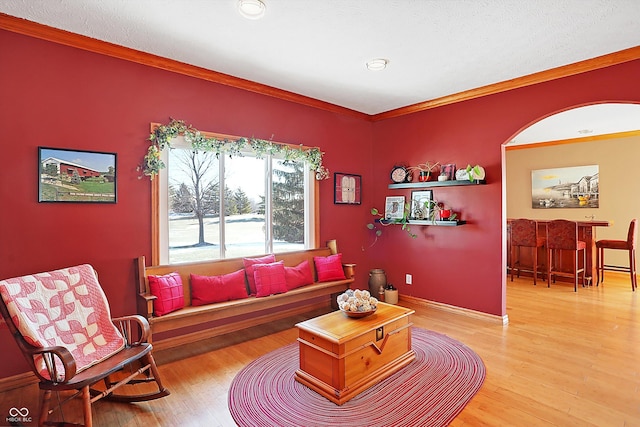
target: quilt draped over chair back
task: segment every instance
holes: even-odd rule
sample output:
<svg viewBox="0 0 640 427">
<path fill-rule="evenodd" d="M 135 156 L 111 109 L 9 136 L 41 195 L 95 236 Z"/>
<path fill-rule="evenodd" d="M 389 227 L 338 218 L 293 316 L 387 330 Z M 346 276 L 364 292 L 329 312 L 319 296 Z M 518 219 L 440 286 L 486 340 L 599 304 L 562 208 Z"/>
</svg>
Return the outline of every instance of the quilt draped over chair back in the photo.
<svg viewBox="0 0 640 427">
<path fill-rule="evenodd" d="M 112 322 L 108 302 L 92 266 L 88 264 L 84 264 L 59 270 L 7 279 L 0 281 L 0 295 L 3 299 L 14 324 L 28 343 L 39 348 L 54 346 L 64 346 L 75 359 L 77 372 L 87 369 L 121 350 L 125 345 L 125 340 Z M 35 367 L 45 379 L 59 380 L 50 378 L 43 357 L 37 356 L 34 361 Z"/>
</svg>

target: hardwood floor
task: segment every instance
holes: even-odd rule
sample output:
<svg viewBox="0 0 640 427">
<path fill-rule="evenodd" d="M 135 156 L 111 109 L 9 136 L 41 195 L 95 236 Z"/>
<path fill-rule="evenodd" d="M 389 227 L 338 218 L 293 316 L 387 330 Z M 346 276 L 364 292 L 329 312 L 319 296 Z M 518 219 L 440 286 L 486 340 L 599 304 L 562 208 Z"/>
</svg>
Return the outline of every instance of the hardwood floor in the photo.
<svg viewBox="0 0 640 427">
<path fill-rule="evenodd" d="M 468 345 L 482 357 L 487 369 L 487 377 L 480 391 L 454 421 L 451 426 L 640 426 L 640 315 L 637 302 L 640 292 L 632 292 L 628 276 L 607 272 L 607 282 L 599 287 L 581 288 L 574 294 L 572 284 L 554 284 L 548 289 L 544 283 L 533 286 L 531 279 L 518 279 L 507 284 L 507 308 L 510 323 L 504 327 L 496 321 L 474 318 L 434 308 L 415 307 L 414 325 L 443 333 Z M 226 339 L 200 343 L 175 351 L 156 354 L 163 381 L 173 394 L 160 400 L 137 404 L 119 404 L 103 401 L 94 406 L 94 424 L 102 426 L 235 426 L 227 408 L 227 389 L 237 371 L 254 359 L 270 351 L 295 341 L 298 332 L 291 325 L 305 317 L 298 318 L 244 331 Z M 10 407 L 27 407 L 36 418 L 38 408 L 38 391 L 36 385 L 0 393 L 1 425 Z M 78 409 L 67 413 L 67 421 L 80 422 Z"/>
</svg>

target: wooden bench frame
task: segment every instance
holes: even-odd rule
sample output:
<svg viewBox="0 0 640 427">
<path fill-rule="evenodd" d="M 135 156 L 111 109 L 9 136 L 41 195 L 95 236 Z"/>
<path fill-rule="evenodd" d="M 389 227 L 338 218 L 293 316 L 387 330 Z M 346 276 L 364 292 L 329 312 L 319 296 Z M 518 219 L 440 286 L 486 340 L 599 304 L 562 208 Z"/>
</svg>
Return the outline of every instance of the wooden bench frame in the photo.
<svg viewBox="0 0 640 427">
<path fill-rule="evenodd" d="M 146 266 L 145 257 L 136 258 L 138 301 L 138 314 L 148 319 L 151 329 L 150 338 L 155 334 L 216 322 L 216 324 L 197 331 L 159 340 L 154 340 L 154 348 L 159 349 L 170 348 L 281 319 L 323 307 L 336 308 L 335 297 L 346 290 L 355 279 L 355 264 L 343 264 L 346 279 L 335 281 L 315 283 L 291 290 L 285 293 L 258 298 L 254 296 L 236 300 L 221 302 L 200 306 L 191 306 L 190 274 L 213 276 L 231 273 L 244 268 L 243 258 L 236 258 L 171 265 Z M 181 275 L 184 291 L 185 308 L 157 317 L 153 315 L 153 301 L 157 298 L 150 293 L 147 275 L 163 275 L 175 272 Z M 315 280 L 317 280 L 313 256 L 326 256 L 337 253 L 335 241 L 329 241 L 328 247 L 275 254 L 276 261 L 284 260 L 285 266 L 294 267 L 306 259 L 309 263 Z M 278 311 L 273 308 L 283 308 Z"/>
</svg>

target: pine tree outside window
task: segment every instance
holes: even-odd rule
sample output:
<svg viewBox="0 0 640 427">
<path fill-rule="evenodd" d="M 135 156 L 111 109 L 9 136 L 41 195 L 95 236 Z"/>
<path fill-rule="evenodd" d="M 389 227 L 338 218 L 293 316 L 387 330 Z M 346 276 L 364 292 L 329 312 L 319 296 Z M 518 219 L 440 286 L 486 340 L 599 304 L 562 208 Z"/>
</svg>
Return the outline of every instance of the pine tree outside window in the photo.
<svg viewBox="0 0 640 427">
<path fill-rule="evenodd" d="M 160 263 L 167 264 L 252 256 L 268 253 L 286 252 L 314 247 L 317 228 L 314 222 L 316 208 L 314 204 L 317 183 L 303 162 L 286 162 L 268 155 L 260 159 L 249 151 L 240 156 L 218 158 L 207 151 L 195 153 L 188 147 L 173 143 L 174 148 L 168 151 L 165 162 L 168 167 L 160 173 L 158 196 L 159 226 L 158 250 Z"/>
</svg>

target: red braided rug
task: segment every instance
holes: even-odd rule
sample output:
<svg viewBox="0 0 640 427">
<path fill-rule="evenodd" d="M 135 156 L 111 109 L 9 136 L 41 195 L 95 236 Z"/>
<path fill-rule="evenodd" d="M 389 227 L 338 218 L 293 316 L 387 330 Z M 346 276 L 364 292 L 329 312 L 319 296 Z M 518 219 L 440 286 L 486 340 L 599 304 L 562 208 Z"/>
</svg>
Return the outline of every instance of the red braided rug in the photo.
<svg viewBox="0 0 640 427">
<path fill-rule="evenodd" d="M 252 362 L 241 370 L 232 381 L 229 392 L 229 408 L 233 418 L 239 426 L 275 427 L 352 426 L 421 426 L 445 426 L 453 420 L 481 387 L 485 377 L 485 367 L 479 356 L 465 345 L 445 335 L 423 329 L 412 328 L 412 346 L 416 354 L 416 359 L 403 369 L 358 395 L 340 407 L 293 379 L 298 366 L 298 343 L 291 344 L 267 354 Z"/>
</svg>

